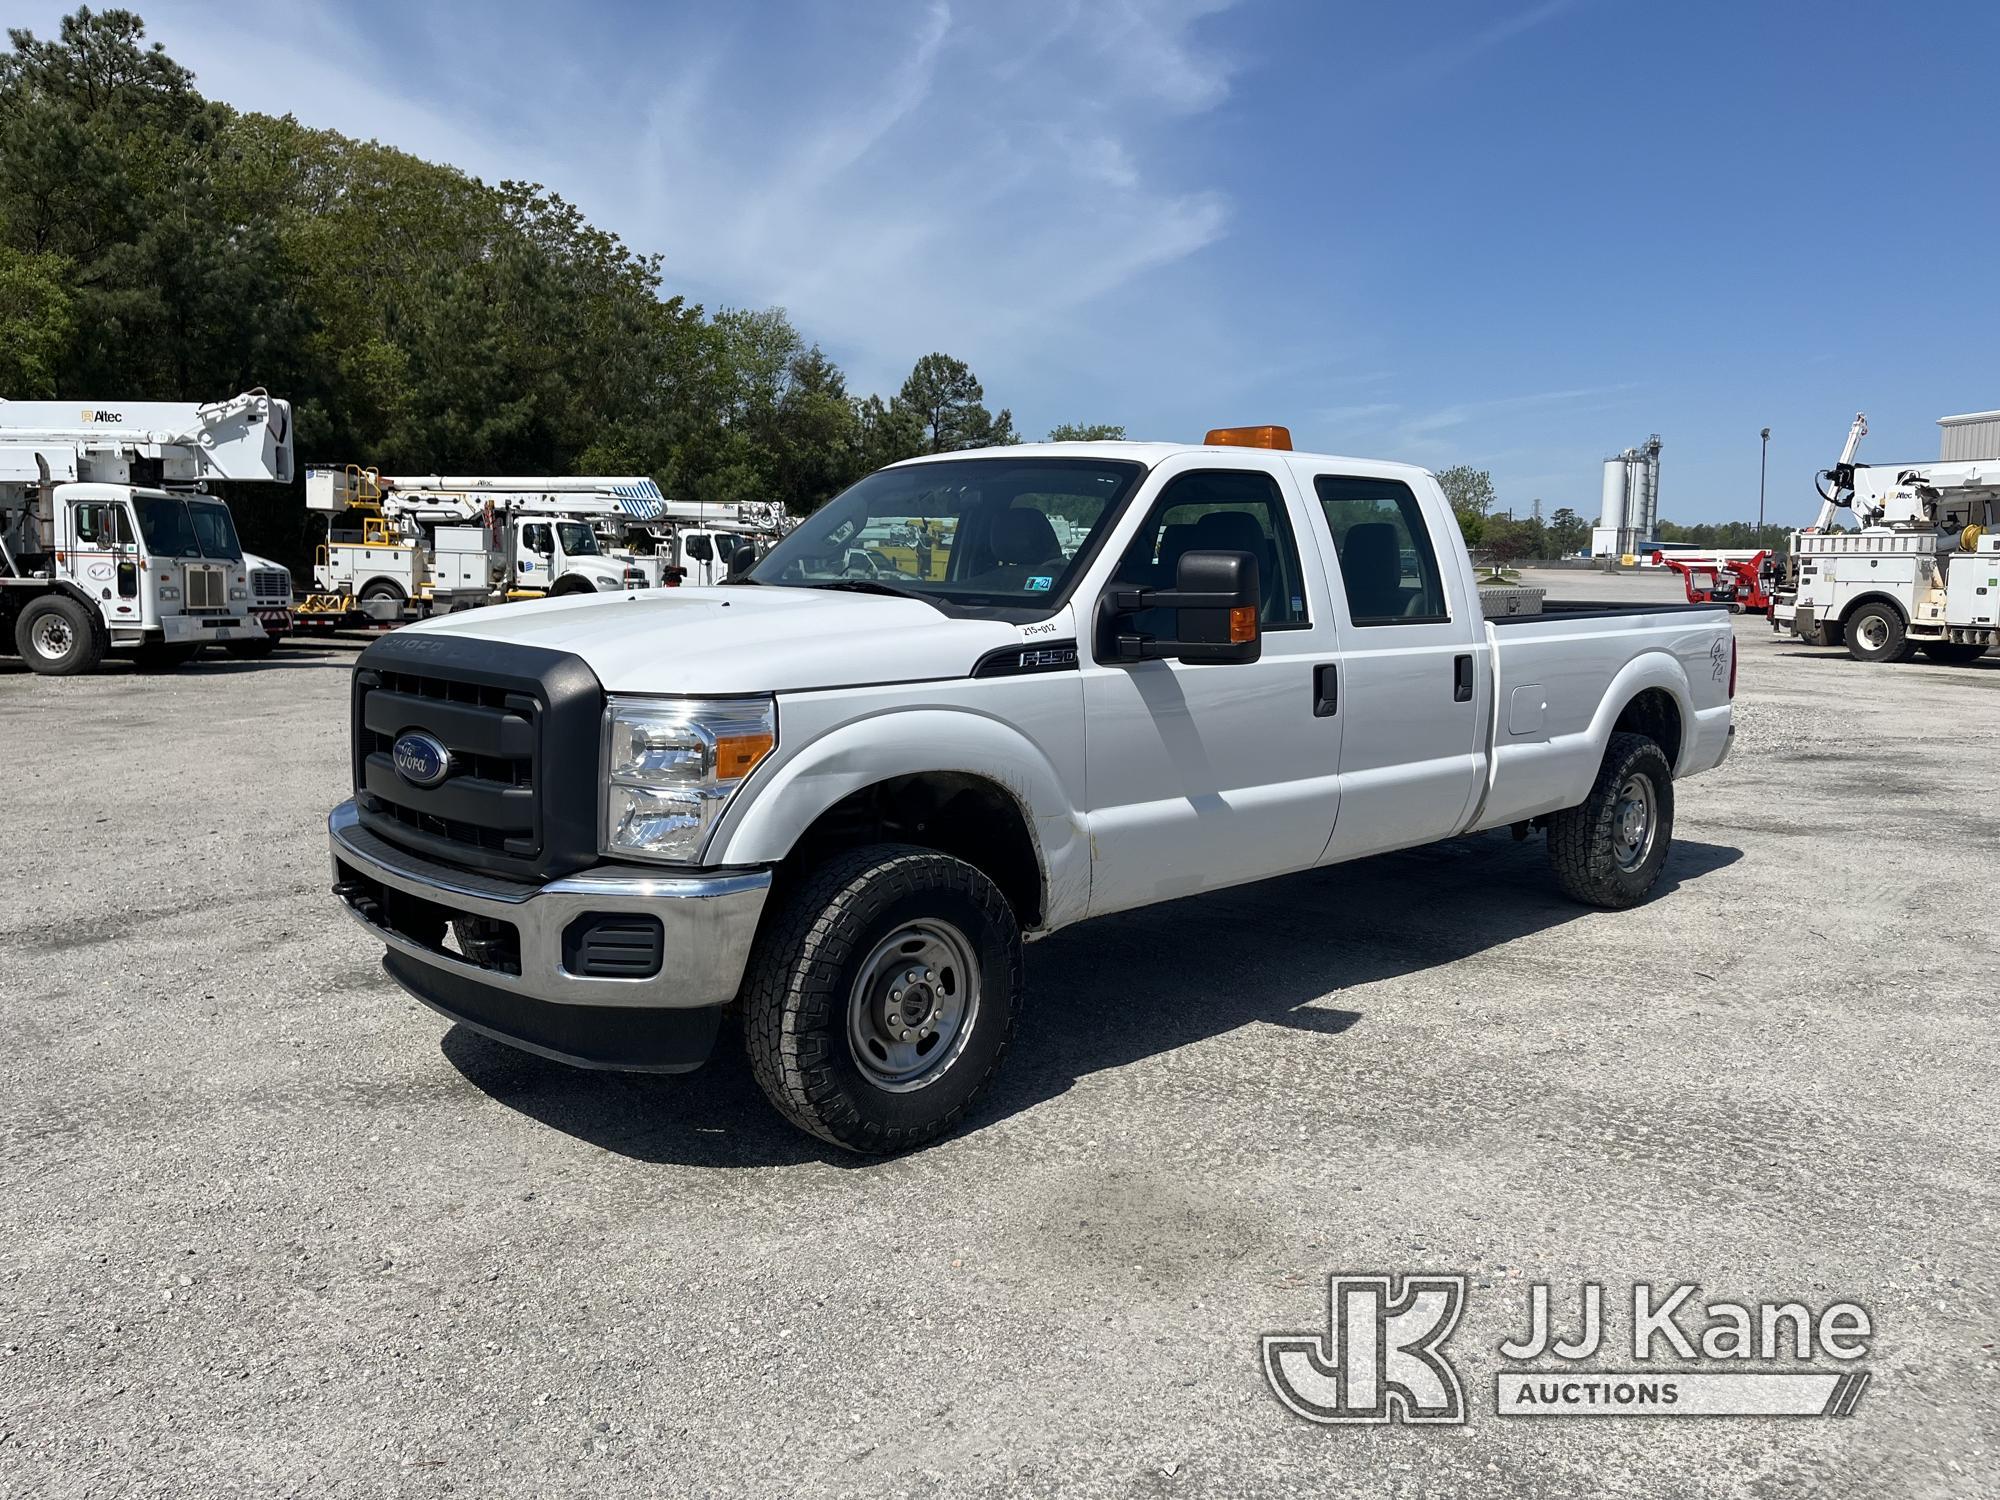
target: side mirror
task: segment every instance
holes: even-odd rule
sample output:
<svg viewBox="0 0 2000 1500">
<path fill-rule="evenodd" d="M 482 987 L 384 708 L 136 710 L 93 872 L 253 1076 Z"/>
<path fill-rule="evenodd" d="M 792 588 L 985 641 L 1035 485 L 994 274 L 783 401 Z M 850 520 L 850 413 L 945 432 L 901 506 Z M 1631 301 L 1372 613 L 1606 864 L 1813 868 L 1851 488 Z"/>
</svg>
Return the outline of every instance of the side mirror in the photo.
<svg viewBox="0 0 2000 1500">
<path fill-rule="evenodd" d="M 1100 660 L 1128 661 L 1174 658 L 1185 664 L 1255 662 L 1261 655 L 1261 585 L 1257 560 L 1247 552 L 1193 551 L 1181 555 L 1176 572 L 1176 588 L 1169 590 L 1113 585 L 1100 605 Z M 1175 610 L 1174 637 L 1165 639 L 1139 631 L 1133 616 L 1152 610 Z"/>
<path fill-rule="evenodd" d="M 728 567 L 727 576 L 733 578 L 744 576 L 758 561 L 754 546 L 750 542 L 738 540 L 728 553 Z"/>
</svg>

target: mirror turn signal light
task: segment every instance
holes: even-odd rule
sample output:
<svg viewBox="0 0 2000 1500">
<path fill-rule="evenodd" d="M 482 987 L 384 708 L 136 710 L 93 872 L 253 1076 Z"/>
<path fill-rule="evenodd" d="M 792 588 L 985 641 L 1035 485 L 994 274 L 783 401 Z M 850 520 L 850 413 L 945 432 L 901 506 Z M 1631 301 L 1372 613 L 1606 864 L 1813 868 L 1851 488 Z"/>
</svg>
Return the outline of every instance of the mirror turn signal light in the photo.
<svg viewBox="0 0 2000 1500">
<path fill-rule="evenodd" d="M 1229 628 L 1228 639 L 1231 644 L 1241 644 L 1255 640 L 1258 635 L 1258 610 L 1256 606 L 1232 606 L 1229 611 Z"/>
<path fill-rule="evenodd" d="M 1250 447 L 1287 451 L 1293 447 L 1288 427 L 1275 425 L 1262 425 L 1211 429 L 1206 433 L 1205 446 L 1227 446 Z"/>
</svg>

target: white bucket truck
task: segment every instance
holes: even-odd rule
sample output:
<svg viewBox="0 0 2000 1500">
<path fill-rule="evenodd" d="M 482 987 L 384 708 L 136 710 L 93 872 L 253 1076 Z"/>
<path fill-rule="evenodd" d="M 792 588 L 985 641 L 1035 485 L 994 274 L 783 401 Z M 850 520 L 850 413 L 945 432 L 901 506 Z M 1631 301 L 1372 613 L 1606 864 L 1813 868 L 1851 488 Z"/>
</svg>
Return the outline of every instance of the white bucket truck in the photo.
<svg viewBox="0 0 2000 1500">
<path fill-rule="evenodd" d="M 1843 645 L 1861 661 L 1908 661 L 1920 651 L 1940 664 L 1967 665 L 2000 643 L 2000 412 L 1941 418 L 1947 455 L 1936 462 L 1866 465 L 1853 460 L 1867 428 L 1865 414 L 1856 414 L 1839 462 L 1820 476 L 1821 509 L 1812 526 L 1794 534 L 1788 578 L 1773 600 L 1772 627 L 1817 646 Z M 1839 512 L 1850 511 L 1859 529 L 1837 529 Z"/>
<path fill-rule="evenodd" d="M 343 469 L 312 469 L 307 474 L 307 507 L 328 517 L 328 539 L 315 557 L 314 594 L 301 612 L 315 619 L 356 610 L 384 621 L 512 599 L 657 587 L 663 563 L 603 545 L 625 524 L 656 519 L 665 503 L 652 479 L 644 477 L 390 476 L 351 464 Z"/>
<path fill-rule="evenodd" d="M 92 671 L 106 654 L 133 656 L 144 667 L 178 666 L 212 642 L 249 655 L 268 648 L 269 633 L 253 615 L 246 563 L 228 507 L 205 491 L 209 480 L 291 482 L 293 456 L 290 405 L 259 390 L 214 403 L 0 401 L 0 649 L 12 648 L 37 674 L 68 675 Z"/>
</svg>

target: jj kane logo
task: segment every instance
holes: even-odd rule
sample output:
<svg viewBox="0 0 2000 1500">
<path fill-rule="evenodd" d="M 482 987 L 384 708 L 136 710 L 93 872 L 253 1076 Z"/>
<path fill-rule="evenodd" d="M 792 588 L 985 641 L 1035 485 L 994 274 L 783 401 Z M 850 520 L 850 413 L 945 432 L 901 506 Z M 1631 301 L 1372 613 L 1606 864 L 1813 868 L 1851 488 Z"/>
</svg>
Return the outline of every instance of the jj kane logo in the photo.
<svg viewBox="0 0 2000 1500">
<path fill-rule="evenodd" d="M 1833 1302 L 1817 1312 L 1800 1301 L 1698 1303 L 1693 1283 L 1660 1288 L 1642 1281 L 1631 1288 L 1626 1326 L 1631 1368 L 1596 1368 L 1599 1358 L 1618 1360 L 1606 1331 L 1616 1322 L 1600 1283 L 1584 1283 L 1575 1295 L 1573 1320 L 1558 1330 L 1548 1283 L 1528 1284 L 1524 1334 L 1500 1342 L 1494 1411 L 1500 1416 L 1847 1416 L 1854 1411 L 1871 1377 L 1856 1363 L 1867 1356 L 1874 1327 L 1867 1311 L 1854 1301 Z M 1466 1306 L 1468 1278 L 1461 1274 L 1335 1274 L 1329 1277 L 1325 1332 L 1266 1335 L 1261 1343 L 1264 1373 L 1276 1396 L 1290 1411 L 1314 1423 L 1463 1423 L 1468 1416 L 1459 1373 L 1445 1349 Z"/>
</svg>

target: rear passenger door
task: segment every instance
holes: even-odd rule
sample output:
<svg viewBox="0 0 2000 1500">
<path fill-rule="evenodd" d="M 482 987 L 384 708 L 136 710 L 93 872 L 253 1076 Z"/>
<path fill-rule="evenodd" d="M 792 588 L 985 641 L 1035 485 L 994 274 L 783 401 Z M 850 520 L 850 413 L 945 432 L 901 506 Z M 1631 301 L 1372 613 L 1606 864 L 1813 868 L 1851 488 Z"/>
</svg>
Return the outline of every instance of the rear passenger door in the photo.
<svg viewBox="0 0 2000 1500">
<path fill-rule="evenodd" d="M 1298 545 L 1310 517 L 1287 472 L 1276 466 L 1241 466 L 1203 455 L 1162 464 L 1136 527 L 1111 539 L 1119 557 L 1109 577 L 1116 583 L 1171 587 L 1181 554 L 1193 550 L 1247 551 L 1257 558 L 1262 586 L 1260 659 L 1253 663 L 1185 665 L 1172 659 L 1125 663 L 1087 659 L 1083 667 L 1089 827 L 1093 858 L 1091 912 L 1102 913 L 1313 866 L 1340 807 L 1340 722 L 1315 702 L 1316 669 L 1334 660 L 1336 632 L 1325 575 L 1311 545 Z M 1076 599 L 1083 656 L 1098 655 L 1093 617 L 1105 584 Z M 1170 611 L 1135 618 L 1142 632 L 1171 639 L 1178 624 Z"/>
<path fill-rule="evenodd" d="M 1339 818 L 1324 854 L 1325 863 L 1432 841 L 1458 831 L 1477 793 L 1483 772 L 1480 702 L 1486 680 L 1483 617 L 1455 563 L 1457 553 L 1442 554 L 1418 497 L 1403 478 L 1303 465 L 1299 478 L 1308 484 L 1341 618 L 1340 702 L 1342 799 Z"/>
</svg>

